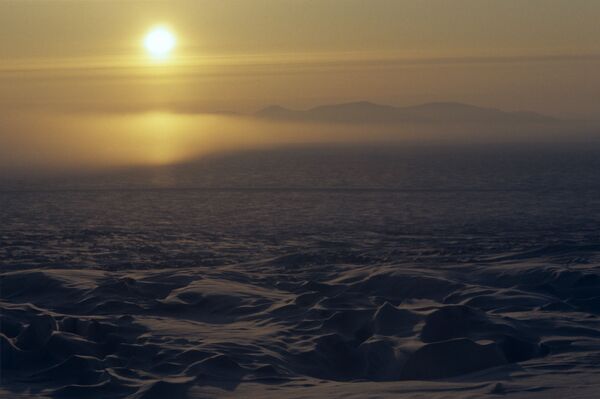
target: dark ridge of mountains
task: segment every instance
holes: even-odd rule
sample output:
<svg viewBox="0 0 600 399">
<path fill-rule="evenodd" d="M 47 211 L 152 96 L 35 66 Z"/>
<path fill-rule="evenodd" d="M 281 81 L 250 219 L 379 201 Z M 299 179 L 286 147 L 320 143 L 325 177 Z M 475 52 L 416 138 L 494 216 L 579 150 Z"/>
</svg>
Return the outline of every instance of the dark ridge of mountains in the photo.
<svg viewBox="0 0 600 399">
<path fill-rule="evenodd" d="M 356 102 L 319 106 L 306 110 L 294 110 L 275 105 L 267 107 L 255 113 L 256 117 L 275 120 L 306 122 L 362 124 L 393 124 L 404 123 L 427 124 L 454 123 L 490 123 L 513 124 L 547 124 L 559 122 L 555 118 L 532 112 L 509 112 L 491 108 L 485 108 L 466 104 L 450 102 L 437 102 L 407 107 L 397 107 L 362 101 Z"/>
</svg>

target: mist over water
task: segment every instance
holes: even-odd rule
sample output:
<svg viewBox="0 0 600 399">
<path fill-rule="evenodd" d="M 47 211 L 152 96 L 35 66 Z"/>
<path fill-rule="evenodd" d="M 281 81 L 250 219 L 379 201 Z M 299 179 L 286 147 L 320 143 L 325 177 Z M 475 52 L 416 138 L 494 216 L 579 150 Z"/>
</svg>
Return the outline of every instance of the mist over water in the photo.
<svg viewBox="0 0 600 399">
<path fill-rule="evenodd" d="M 244 147 L 246 140 L 243 133 L 248 129 L 240 129 L 235 119 L 211 115 L 188 116 L 161 112 L 150 112 L 134 114 L 97 114 L 93 113 L 71 114 L 52 114 L 48 113 L 19 115 L 4 120 L 0 143 L 2 156 L 0 162 L 5 174 L 12 172 L 38 173 L 68 172 L 137 165 L 158 165 L 171 163 L 234 146 Z M 254 144 L 260 143 L 262 138 L 254 134 Z"/>
<path fill-rule="evenodd" d="M 209 114 L 194 114 L 153 111 L 133 113 L 111 113 L 83 112 L 76 113 L 17 111 L 5 115 L 0 123 L 0 176 L 4 179 L 78 174 L 127 167 L 175 165 L 214 155 L 298 145 L 356 145 L 369 147 L 375 145 L 411 146 L 415 144 L 465 146 L 476 144 L 489 144 L 512 143 L 526 147 L 533 143 L 573 143 L 597 145 L 597 130 L 594 125 L 579 123 L 523 124 L 498 124 L 486 122 L 420 123 L 374 123 L 370 121 L 345 123 L 309 120 L 304 121 L 261 118 L 254 115 L 240 115 L 227 113 Z"/>
</svg>

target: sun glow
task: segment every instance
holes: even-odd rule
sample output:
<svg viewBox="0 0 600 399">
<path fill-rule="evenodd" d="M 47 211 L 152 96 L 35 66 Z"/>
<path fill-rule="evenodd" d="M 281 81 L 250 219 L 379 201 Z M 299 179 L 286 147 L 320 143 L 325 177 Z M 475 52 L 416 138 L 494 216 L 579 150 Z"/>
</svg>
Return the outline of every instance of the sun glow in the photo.
<svg viewBox="0 0 600 399">
<path fill-rule="evenodd" d="M 144 40 L 144 45 L 149 54 L 156 59 L 163 59 L 167 58 L 174 48 L 176 44 L 176 37 L 170 30 L 163 26 L 159 26 L 152 29 L 146 36 Z"/>
</svg>

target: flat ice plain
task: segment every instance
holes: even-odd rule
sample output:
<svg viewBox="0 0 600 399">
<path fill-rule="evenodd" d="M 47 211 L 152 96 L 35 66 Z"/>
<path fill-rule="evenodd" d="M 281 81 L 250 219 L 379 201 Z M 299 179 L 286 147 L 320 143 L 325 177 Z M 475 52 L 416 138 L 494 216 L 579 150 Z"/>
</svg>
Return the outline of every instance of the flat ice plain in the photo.
<svg viewBox="0 0 600 399">
<path fill-rule="evenodd" d="M 588 149 L 468 150 L 423 148 L 418 151 L 346 151 L 309 149 L 245 155 L 198 165 L 144 172 L 85 185 L 3 191 L 0 196 L 1 397 L 10 398 L 468 398 L 600 398 L 600 163 L 600 151 Z"/>
</svg>

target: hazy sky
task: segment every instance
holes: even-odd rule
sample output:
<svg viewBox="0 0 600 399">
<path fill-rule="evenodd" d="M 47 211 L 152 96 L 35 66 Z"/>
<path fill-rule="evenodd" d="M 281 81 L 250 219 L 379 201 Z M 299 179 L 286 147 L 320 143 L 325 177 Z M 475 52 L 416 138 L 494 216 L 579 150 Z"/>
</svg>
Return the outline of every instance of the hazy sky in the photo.
<svg viewBox="0 0 600 399">
<path fill-rule="evenodd" d="M 44 159 L 90 158 L 83 145 L 125 158 L 133 156 L 121 146 L 133 142 L 130 123 L 140 112 L 156 112 L 162 120 L 171 120 L 163 115 L 200 113 L 223 110 L 250 112 L 271 104 L 302 108 L 327 103 L 365 100 L 396 105 L 409 105 L 433 101 L 456 101 L 511 110 L 531 110 L 560 116 L 597 117 L 600 106 L 600 0 L 177 0 L 153 1 L 135 0 L 0 0 L 0 146 L 4 146 L 3 159 L 43 165 Z M 141 43 L 151 26 L 165 24 L 177 35 L 178 45 L 170 57 L 160 62 L 150 59 Z M 58 150 L 48 155 L 48 145 L 72 150 L 68 158 Z M 164 151 L 160 141 L 149 142 L 147 137 L 141 144 Z M 89 139 L 101 131 L 110 131 L 113 138 Z M 135 116 L 130 121 L 110 123 L 121 115 Z M 77 143 L 64 137 L 88 134 Z M 113 115 L 89 121 L 89 115 Z M 26 154 L 17 148 L 35 148 Z M 127 141 L 115 139 L 127 135 Z"/>
<path fill-rule="evenodd" d="M 0 2 L 0 100 L 3 105 L 38 105 L 59 107 L 122 109 L 177 107 L 188 110 L 253 110 L 272 103 L 302 107 L 328 102 L 364 99 L 400 105 L 432 101 L 460 101 L 512 109 L 530 109 L 547 113 L 591 115 L 600 108 L 600 22 L 600 2 L 593 0 L 270 0 L 170 0 L 166 1 L 88 0 L 9 0 Z M 148 60 L 140 44 L 149 27 L 159 23 L 168 24 L 178 35 L 179 45 L 171 60 L 158 67 Z"/>
</svg>

